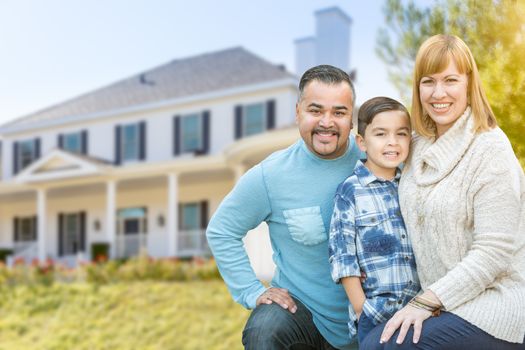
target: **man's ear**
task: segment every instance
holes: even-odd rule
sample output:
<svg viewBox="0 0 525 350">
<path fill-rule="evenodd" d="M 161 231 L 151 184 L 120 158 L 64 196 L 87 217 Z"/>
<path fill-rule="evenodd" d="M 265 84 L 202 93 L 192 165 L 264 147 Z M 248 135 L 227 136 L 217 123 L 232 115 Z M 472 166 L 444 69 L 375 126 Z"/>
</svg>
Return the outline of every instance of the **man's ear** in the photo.
<svg viewBox="0 0 525 350">
<path fill-rule="evenodd" d="M 355 138 L 356 142 L 356 143 L 358 147 L 362 152 L 366 152 L 366 142 L 364 138 L 359 134 L 357 134 Z"/>
</svg>

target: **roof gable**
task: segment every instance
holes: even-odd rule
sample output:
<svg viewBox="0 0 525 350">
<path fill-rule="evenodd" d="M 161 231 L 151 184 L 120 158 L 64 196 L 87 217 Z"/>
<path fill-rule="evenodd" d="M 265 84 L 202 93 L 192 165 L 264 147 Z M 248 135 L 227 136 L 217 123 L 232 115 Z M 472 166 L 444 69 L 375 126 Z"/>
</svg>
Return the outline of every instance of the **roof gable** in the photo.
<svg viewBox="0 0 525 350">
<path fill-rule="evenodd" d="M 58 149 L 54 149 L 43 157 L 31 164 L 15 177 L 14 181 L 18 183 L 32 183 L 56 180 L 61 180 L 67 178 L 81 177 L 105 173 L 109 167 L 103 163 L 95 160 Z"/>
</svg>

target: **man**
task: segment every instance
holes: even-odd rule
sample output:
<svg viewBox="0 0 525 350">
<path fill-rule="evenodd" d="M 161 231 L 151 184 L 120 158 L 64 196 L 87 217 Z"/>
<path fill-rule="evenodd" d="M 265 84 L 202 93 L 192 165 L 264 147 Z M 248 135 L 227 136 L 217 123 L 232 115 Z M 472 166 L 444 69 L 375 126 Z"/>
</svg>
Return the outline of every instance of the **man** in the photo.
<svg viewBox="0 0 525 350">
<path fill-rule="evenodd" d="M 350 349 L 347 323 L 349 319 L 346 294 L 341 286 L 332 282 L 328 260 L 328 232 L 336 188 L 352 172 L 360 153 L 353 138 L 349 137 L 352 126 L 352 115 L 355 98 L 354 86 L 345 72 L 332 66 L 322 65 L 311 68 L 302 76 L 299 86 L 299 97 L 296 107 L 296 121 L 302 138 L 290 147 L 273 154 L 247 172 L 221 204 L 209 223 L 207 237 L 221 273 L 234 299 L 247 308 L 254 309 L 243 331 L 243 343 L 246 349 L 266 350 L 277 349 Z M 243 246 L 242 239 L 248 231 L 258 226 L 263 220 L 268 224 L 276 269 L 270 288 L 266 288 L 255 276 Z"/>
</svg>

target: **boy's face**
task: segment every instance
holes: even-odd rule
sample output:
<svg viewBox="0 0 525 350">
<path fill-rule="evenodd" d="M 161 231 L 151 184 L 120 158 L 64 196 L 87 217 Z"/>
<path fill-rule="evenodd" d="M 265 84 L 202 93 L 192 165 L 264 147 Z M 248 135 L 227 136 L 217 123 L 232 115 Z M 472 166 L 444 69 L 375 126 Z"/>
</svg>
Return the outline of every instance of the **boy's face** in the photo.
<svg viewBox="0 0 525 350">
<path fill-rule="evenodd" d="M 411 130 L 408 116 L 403 111 L 387 111 L 379 113 L 375 116 L 370 124 L 365 128 L 365 135 L 357 135 L 356 140 L 358 145 L 361 150 L 367 153 L 367 160 L 365 164 L 370 171 L 376 176 L 385 179 L 390 179 L 394 177 L 396 168 L 406 160 L 409 152 L 411 136 Z"/>
</svg>

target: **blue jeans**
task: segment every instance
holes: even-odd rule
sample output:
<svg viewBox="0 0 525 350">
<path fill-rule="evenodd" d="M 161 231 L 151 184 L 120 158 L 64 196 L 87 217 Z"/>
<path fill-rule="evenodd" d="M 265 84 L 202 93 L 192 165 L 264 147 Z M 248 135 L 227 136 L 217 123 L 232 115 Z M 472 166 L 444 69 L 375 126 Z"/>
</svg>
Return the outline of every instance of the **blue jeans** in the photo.
<svg viewBox="0 0 525 350">
<path fill-rule="evenodd" d="M 287 310 L 276 304 L 262 304 L 256 307 L 250 316 L 243 331 L 242 342 L 245 348 L 249 350 L 275 350 L 279 349 L 294 350 L 335 350 L 323 337 L 315 326 L 311 313 L 301 302 L 294 298 L 298 310 L 293 314 Z"/>
<path fill-rule="evenodd" d="M 357 331 L 358 343 L 361 345 L 364 339 L 372 329 L 374 329 L 375 325 L 370 317 L 369 317 L 363 312 L 362 312 L 359 319 L 357 327 Z"/>
<path fill-rule="evenodd" d="M 398 350 L 413 349 L 454 350 L 468 350 L 472 349 L 481 350 L 525 350 L 525 344 L 510 343 L 499 339 L 497 339 L 461 318 L 449 312 L 444 312 L 438 317 L 432 317 L 424 321 L 422 332 L 419 342 L 415 345 L 412 341 L 413 337 L 413 327 L 408 331 L 403 344 L 397 346 L 396 341 L 399 330 L 394 333 L 388 343 L 382 344 L 379 343 L 380 336 L 386 323 L 381 324 L 375 327 L 364 340 L 360 347 L 367 350 L 384 349 L 394 349 Z"/>
</svg>

